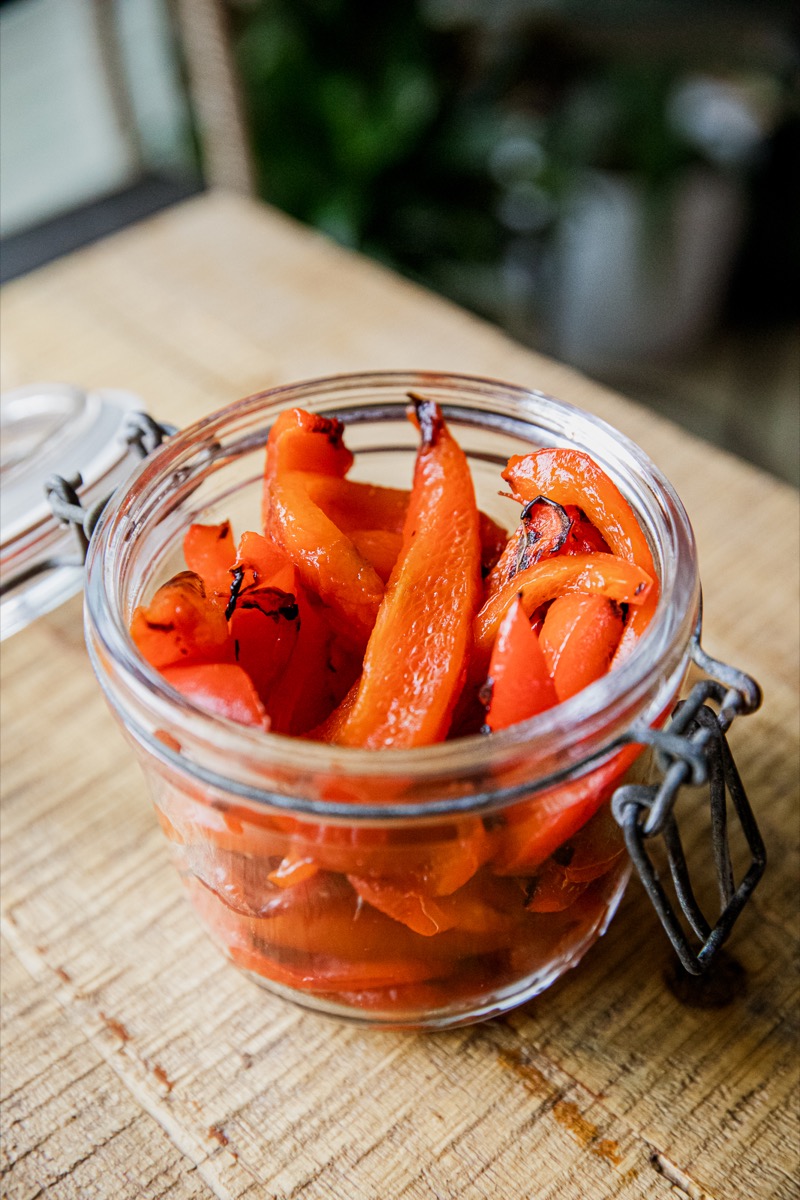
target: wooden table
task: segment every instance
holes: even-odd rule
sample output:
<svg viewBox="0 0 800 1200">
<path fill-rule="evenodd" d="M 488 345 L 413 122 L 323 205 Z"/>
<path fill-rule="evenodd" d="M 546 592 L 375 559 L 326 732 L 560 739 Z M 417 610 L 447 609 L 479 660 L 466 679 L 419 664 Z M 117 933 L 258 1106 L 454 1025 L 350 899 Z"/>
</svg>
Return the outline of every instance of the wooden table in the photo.
<svg viewBox="0 0 800 1200">
<path fill-rule="evenodd" d="M 765 687 L 765 707 L 733 728 L 734 747 L 769 847 L 769 871 L 731 940 L 727 974 L 709 987 L 680 986 L 667 942 L 638 883 L 632 886 L 610 931 L 575 972 L 505 1020 L 437 1035 L 366 1032 L 297 1010 L 244 980 L 206 940 L 183 898 L 138 770 L 95 685 L 82 644 L 78 599 L 3 644 L 3 1195 L 12 1198 L 256 1197 L 313 1200 L 437 1200 L 632 1197 L 750 1200 L 798 1196 L 796 976 L 792 966 L 797 914 L 797 502 L 793 491 L 559 365 L 517 346 L 491 327 L 252 202 L 210 193 L 10 285 L 3 295 L 3 386 L 51 378 L 133 389 L 157 417 L 181 424 L 267 385 L 334 371 L 417 366 L 485 374 L 548 391 L 604 416 L 639 442 L 673 480 L 696 525 L 706 597 L 706 648 L 754 673 Z"/>
</svg>

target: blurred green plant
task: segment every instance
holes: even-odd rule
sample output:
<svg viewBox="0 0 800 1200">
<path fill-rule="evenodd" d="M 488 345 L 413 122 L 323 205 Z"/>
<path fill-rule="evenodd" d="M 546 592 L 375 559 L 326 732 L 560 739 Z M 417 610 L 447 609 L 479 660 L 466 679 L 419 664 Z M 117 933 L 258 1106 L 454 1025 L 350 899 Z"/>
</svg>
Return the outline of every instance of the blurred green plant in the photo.
<svg viewBox="0 0 800 1200">
<path fill-rule="evenodd" d="M 496 319 L 524 331 L 531 322 L 530 304 L 514 319 L 514 288 L 521 286 L 536 305 L 547 270 L 547 242 L 588 170 L 622 171 L 646 198 L 650 231 L 667 228 L 672 190 L 691 165 L 714 160 L 675 116 L 675 93 L 707 55 L 715 62 L 715 46 L 695 46 L 688 11 L 675 20 L 680 36 L 641 38 L 641 28 L 610 28 L 534 11 L 505 25 L 491 13 L 450 4 L 450 23 L 432 27 L 433 0 L 227 0 L 261 196 L 291 215 Z"/>
<path fill-rule="evenodd" d="M 702 160 L 702 155 L 689 143 L 670 116 L 670 102 L 683 71 L 672 63 L 624 62 L 603 63 L 574 85 L 550 117 L 548 139 L 548 158 L 558 168 L 561 187 L 568 186 L 572 177 L 588 168 L 627 172 L 636 177 L 647 191 L 660 191 L 670 186 L 687 167 Z"/>
<path fill-rule="evenodd" d="M 502 234 L 493 215 L 494 184 L 485 171 L 486 146 L 485 111 L 466 85 L 459 38 L 428 29 L 409 0 L 260 0 L 233 11 L 235 49 L 244 92 L 261 195 L 278 207 L 336 238 L 421 278 L 427 278 L 438 259 L 490 261 L 499 254 Z"/>
</svg>

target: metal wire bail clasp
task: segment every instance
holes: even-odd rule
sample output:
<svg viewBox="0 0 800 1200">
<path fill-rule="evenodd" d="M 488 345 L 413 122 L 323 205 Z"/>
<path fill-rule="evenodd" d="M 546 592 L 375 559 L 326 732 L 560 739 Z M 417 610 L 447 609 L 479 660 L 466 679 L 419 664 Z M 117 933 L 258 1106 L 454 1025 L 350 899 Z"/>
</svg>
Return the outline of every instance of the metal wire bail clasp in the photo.
<svg viewBox="0 0 800 1200">
<path fill-rule="evenodd" d="M 676 706 L 668 728 L 662 731 L 636 725 L 630 732 L 630 741 L 652 744 L 656 752 L 656 764 L 664 777 L 659 785 L 624 785 L 614 792 L 612 811 L 623 830 L 630 857 L 685 970 L 694 975 L 702 975 L 725 940 L 764 871 L 766 860 L 764 844 L 725 736 L 736 716 L 752 713 L 761 705 L 761 689 L 750 676 L 707 655 L 700 645 L 701 617 L 689 648 L 692 660 L 708 677 L 694 684 L 687 699 Z M 686 784 L 708 786 L 713 856 L 720 898 L 720 915 L 712 928 L 695 899 L 673 809 L 680 789 Z M 662 836 L 678 904 L 700 945 L 692 946 L 646 849 L 646 842 Z M 735 884 L 728 837 L 728 795 L 738 818 L 751 855 L 751 862 L 739 885 Z"/>
<path fill-rule="evenodd" d="M 85 560 L 92 533 L 111 495 L 107 495 L 88 508 L 83 507 L 78 491 L 83 482 L 80 475 L 68 478 L 55 474 L 46 481 L 45 490 L 50 509 L 57 520 L 72 527 L 78 544 L 80 564 Z M 130 412 L 126 419 L 124 433 L 126 444 L 143 459 L 160 446 L 164 439 L 176 433 L 177 427 L 156 421 L 149 414 L 142 412 Z"/>
</svg>

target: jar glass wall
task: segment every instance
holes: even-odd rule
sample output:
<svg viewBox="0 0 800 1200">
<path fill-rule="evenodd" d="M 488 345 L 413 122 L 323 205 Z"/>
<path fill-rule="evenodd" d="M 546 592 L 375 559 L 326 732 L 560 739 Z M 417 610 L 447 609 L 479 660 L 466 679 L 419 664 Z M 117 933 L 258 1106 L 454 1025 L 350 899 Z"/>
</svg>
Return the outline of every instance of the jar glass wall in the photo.
<svg viewBox="0 0 800 1200">
<path fill-rule="evenodd" d="M 620 834 L 609 812 L 610 796 L 623 780 L 646 771 L 645 757 L 623 741 L 633 722 L 662 723 L 680 690 L 698 610 L 699 586 L 689 520 L 668 483 L 639 449 L 599 420 L 548 397 L 491 381 L 423 373 L 388 373 L 318 380 L 253 396 L 177 435 L 147 460 L 103 515 L 87 559 L 86 623 L 89 652 L 106 697 L 136 750 L 191 901 L 208 930 L 233 961 L 259 981 L 303 1004 L 369 1023 L 437 1027 L 488 1017 L 529 999 L 576 962 L 606 926 L 620 898 L 629 870 Z M 651 546 L 661 588 L 656 616 L 629 660 L 568 701 L 510 729 L 413 750 L 361 751 L 265 733 L 210 715 L 174 691 L 137 653 L 127 630 L 133 609 L 182 566 L 181 541 L 189 523 L 231 520 L 238 534 L 258 525 L 266 437 L 278 412 L 295 406 L 342 419 L 355 462 L 351 478 L 408 487 L 418 438 L 406 415 L 409 390 L 436 400 L 470 461 L 479 507 L 510 530 L 518 523 L 518 506 L 501 494 L 500 472 L 510 456 L 546 445 L 586 450 L 615 481 L 634 509 Z"/>
</svg>

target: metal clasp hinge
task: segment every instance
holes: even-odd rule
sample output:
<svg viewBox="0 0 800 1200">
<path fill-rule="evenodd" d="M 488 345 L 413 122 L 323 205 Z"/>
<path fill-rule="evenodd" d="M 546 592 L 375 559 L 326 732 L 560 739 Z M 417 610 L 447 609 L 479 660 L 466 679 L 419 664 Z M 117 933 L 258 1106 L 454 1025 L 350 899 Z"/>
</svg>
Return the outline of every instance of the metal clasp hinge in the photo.
<svg viewBox="0 0 800 1200">
<path fill-rule="evenodd" d="M 45 483 L 45 491 L 51 511 L 59 522 L 70 525 L 75 533 L 80 556 L 76 565 L 82 564 L 87 554 L 90 539 L 99 519 L 113 492 L 103 497 L 89 508 L 84 508 L 77 491 L 83 483 L 80 473 L 68 478 L 58 475 L 51 476 Z M 149 414 L 142 412 L 132 412 L 127 416 L 124 428 L 124 437 L 127 445 L 143 459 L 160 446 L 165 439 L 177 432 L 177 427 L 164 423 L 158 423 Z"/>
<path fill-rule="evenodd" d="M 761 689 L 750 676 L 707 655 L 700 645 L 700 619 L 689 650 L 693 661 L 708 677 L 694 684 L 687 699 L 676 706 L 669 727 L 662 731 L 636 725 L 630 731 L 629 740 L 653 745 L 662 779 L 659 785 L 624 785 L 616 790 L 612 802 L 612 813 L 623 830 L 630 857 L 685 970 L 693 975 L 703 974 L 730 933 L 735 922 L 762 875 L 766 864 L 765 847 L 725 736 L 736 716 L 754 712 L 761 703 Z M 673 809 L 683 785 L 707 785 L 710 810 L 712 850 L 720 899 L 720 914 L 714 926 L 709 925 L 695 898 Z M 646 850 L 646 841 L 662 836 L 678 905 L 700 945 L 692 945 Z M 738 818 L 751 855 L 751 863 L 737 887 L 734 879 L 728 834 L 728 796 Z"/>
<path fill-rule="evenodd" d="M 74 530 L 78 551 L 75 557 L 50 556 L 27 565 L 0 584 L 0 596 L 5 596 L 43 574 L 64 568 L 79 568 L 83 566 L 93 531 L 113 491 L 85 509 L 77 490 L 84 484 L 81 475 L 76 474 L 68 478 L 58 475 L 52 476 L 45 481 L 45 492 L 51 512 L 58 522 L 68 525 Z M 142 458 L 146 457 L 161 444 L 163 440 L 177 432 L 177 427 L 159 423 L 144 412 L 132 412 L 127 416 L 123 431 L 126 444 Z"/>
</svg>

